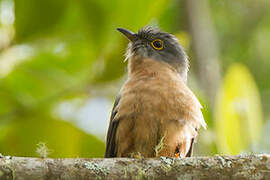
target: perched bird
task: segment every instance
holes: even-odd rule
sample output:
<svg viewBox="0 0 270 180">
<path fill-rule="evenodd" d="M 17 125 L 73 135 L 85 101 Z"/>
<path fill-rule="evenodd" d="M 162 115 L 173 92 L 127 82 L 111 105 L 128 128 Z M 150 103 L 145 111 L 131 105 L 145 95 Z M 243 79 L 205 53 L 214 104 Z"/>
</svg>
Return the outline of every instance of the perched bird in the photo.
<svg viewBox="0 0 270 180">
<path fill-rule="evenodd" d="M 163 32 L 156 28 L 150 27 L 144 27 L 136 33 L 130 31 L 122 28 L 116 29 L 128 38 L 130 42 L 127 49 L 126 58 L 128 61 L 128 78 L 117 97 L 112 110 L 109 127 L 107 134 L 106 148 L 105 157 L 134 157 L 134 155 L 139 155 L 143 157 L 155 157 L 159 156 L 176 157 L 184 157 L 191 156 L 194 142 L 198 134 L 198 130 L 202 125 L 205 129 L 207 127 L 201 112 L 201 105 L 193 93 L 187 86 L 187 76 L 189 65 L 187 56 L 177 38 L 171 34 Z"/>
</svg>

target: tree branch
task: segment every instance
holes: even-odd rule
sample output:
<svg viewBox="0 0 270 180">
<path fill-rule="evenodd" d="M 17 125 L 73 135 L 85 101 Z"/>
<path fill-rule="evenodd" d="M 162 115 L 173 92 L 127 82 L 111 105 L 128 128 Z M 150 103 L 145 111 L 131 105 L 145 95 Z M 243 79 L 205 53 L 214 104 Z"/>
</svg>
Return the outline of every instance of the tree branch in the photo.
<svg viewBox="0 0 270 180">
<path fill-rule="evenodd" d="M 0 159 L 0 179 L 18 179 L 22 180 L 35 179 L 115 179 L 256 179 L 270 179 L 270 155 L 263 154 L 265 155 L 249 155 L 227 156 L 201 157 L 183 158 L 184 159 L 168 158 L 164 157 L 153 159 L 139 159 L 123 158 L 101 159 L 86 159 L 82 158 L 68 159 L 35 158 L 15 157 L 5 156 Z"/>
</svg>

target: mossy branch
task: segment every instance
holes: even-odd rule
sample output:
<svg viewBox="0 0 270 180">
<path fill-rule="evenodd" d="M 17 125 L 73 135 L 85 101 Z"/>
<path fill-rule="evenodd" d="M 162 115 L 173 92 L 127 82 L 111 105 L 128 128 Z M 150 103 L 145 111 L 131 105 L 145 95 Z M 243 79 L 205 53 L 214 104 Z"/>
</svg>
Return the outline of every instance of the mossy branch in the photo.
<svg viewBox="0 0 270 180">
<path fill-rule="evenodd" d="M 180 159 L 174 158 L 168 158 L 164 157 L 151 159 L 111 158 L 113 159 L 87 159 L 83 158 L 65 159 L 38 158 L 16 157 L 4 156 L 0 158 L 0 179 L 26 179 L 24 180 L 33 179 L 111 179 L 256 179 L 270 179 L 270 155 L 249 155 L 227 156 L 200 157 L 184 158 Z"/>
</svg>

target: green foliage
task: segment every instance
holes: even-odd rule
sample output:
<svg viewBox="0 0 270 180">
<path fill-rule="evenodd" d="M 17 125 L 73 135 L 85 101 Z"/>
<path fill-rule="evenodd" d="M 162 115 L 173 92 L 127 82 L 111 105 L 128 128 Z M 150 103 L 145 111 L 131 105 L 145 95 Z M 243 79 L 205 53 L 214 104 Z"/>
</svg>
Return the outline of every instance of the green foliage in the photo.
<svg viewBox="0 0 270 180">
<path fill-rule="evenodd" d="M 42 114 L 42 112 L 32 112 L 31 117 L 27 117 L 27 115 L 23 115 L 18 121 L 14 122 L 3 128 L 2 133 L 0 139 L 0 147 L 1 151 L 9 155 L 24 156 L 37 156 L 36 152 L 37 146 L 40 142 L 45 142 L 50 151 L 49 157 L 75 157 L 79 156 L 88 157 L 102 157 L 104 153 L 104 143 L 103 143 L 92 135 L 88 135 L 83 132 L 69 123 L 62 121 L 56 120 L 52 118 Z"/>
<path fill-rule="evenodd" d="M 217 31 L 217 38 L 218 36 L 222 57 L 222 62 L 226 69 L 232 62 L 240 62 L 248 66 L 252 73 L 259 87 L 263 91 L 269 89 L 270 87 L 269 79 L 270 71 L 269 51 L 263 49 L 269 46 L 270 40 L 268 35 L 270 26 L 270 14 L 269 9 L 270 5 L 270 1 L 266 0 L 258 0 L 254 5 L 253 1 L 248 0 L 230 1 L 219 1 L 211 0 L 211 9 L 213 13 L 213 16 Z"/>
<path fill-rule="evenodd" d="M 228 70 L 224 80 L 223 86 L 220 91 L 217 100 L 216 115 L 215 113 L 217 142 L 219 152 L 225 154 L 239 154 L 247 149 L 259 144 L 262 132 L 263 122 L 262 110 L 261 105 L 259 93 L 255 82 L 252 76 L 248 70 L 244 65 L 238 64 L 233 64 Z"/>
<path fill-rule="evenodd" d="M 15 22 L 16 36 L 16 40 L 21 41 L 29 37 L 37 35 L 39 33 L 45 33 L 49 31 L 52 27 L 56 25 L 63 14 L 68 4 L 68 1 L 64 0 L 26 0 L 22 1 L 20 0 L 16 0 L 14 1 L 15 7 L 15 13 L 16 19 L 15 17 L 16 23 Z"/>
</svg>

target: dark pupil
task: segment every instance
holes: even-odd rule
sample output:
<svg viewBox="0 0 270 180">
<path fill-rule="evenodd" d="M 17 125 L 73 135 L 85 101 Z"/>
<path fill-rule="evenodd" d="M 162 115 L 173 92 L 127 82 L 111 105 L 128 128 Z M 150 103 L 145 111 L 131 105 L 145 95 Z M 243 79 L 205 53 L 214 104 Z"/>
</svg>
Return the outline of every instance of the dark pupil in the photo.
<svg viewBox="0 0 270 180">
<path fill-rule="evenodd" d="M 162 47 L 162 43 L 159 41 L 154 41 L 153 44 L 156 48 L 161 48 Z"/>
</svg>

